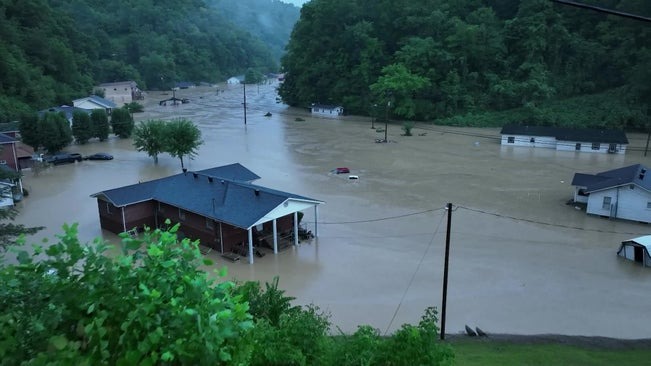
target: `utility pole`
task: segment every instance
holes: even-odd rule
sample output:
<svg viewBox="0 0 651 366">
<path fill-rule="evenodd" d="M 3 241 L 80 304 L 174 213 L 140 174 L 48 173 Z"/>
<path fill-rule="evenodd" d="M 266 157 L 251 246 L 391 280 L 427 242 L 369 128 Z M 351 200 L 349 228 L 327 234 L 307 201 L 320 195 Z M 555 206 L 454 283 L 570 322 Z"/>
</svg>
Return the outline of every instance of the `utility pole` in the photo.
<svg viewBox="0 0 651 366">
<path fill-rule="evenodd" d="M 244 94 L 243 98 L 244 118 L 244 123 L 245 127 L 247 123 L 247 117 L 246 112 L 247 108 L 246 101 L 246 84 L 247 83 L 243 82 L 243 94 Z"/>
<path fill-rule="evenodd" d="M 390 99 L 387 103 L 387 106 L 385 114 L 385 127 L 384 131 L 385 135 L 384 138 L 384 142 L 387 143 L 388 141 L 387 137 L 388 125 L 388 114 L 391 103 Z"/>
<path fill-rule="evenodd" d="M 370 117 L 372 117 L 372 124 L 371 128 L 374 129 L 375 129 L 374 124 L 375 119 L 377 114 L 376 113 L 377 108 L 377 104 L 373 104 L 373 109 L 372 114 L 374 114 Z"/>
<path fill-rule="evenodd" d="M 446 208 L 448 215 L 447 219 L 446 242 L 445 246 L 444 269 L 443 284 L 442 303 L 441 320 L 440 339 L 444 340 L 445 338 L 446 312 L 447 298 L 448 270 L 449 260 L 450 240 L 451 230 L 452 203 L 448 203 Z"/>
</svg>

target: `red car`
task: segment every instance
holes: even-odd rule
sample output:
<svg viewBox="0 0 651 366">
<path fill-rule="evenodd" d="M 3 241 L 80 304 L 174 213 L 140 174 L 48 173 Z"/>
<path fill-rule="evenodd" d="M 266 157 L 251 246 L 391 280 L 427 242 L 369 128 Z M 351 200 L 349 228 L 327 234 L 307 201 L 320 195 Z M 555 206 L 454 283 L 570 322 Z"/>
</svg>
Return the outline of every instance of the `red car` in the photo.
<svg viewBox="0 0 651 366">
<path fill-rule="evenodd" d="M 333 170 L 333 172 L 337 174 L 342 174 L 349 173 L 350 171 L 348 167 L 339 167 Z"/>
</svg>

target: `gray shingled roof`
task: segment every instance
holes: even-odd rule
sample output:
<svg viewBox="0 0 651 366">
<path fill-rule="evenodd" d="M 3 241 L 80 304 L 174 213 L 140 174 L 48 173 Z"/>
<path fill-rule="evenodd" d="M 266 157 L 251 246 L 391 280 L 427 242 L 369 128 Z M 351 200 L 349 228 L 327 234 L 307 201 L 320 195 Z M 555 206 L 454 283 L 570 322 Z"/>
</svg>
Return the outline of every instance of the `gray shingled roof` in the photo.
<svg viewBox="0 0 651 366">
<path fill-rule="evenodd" d="M 0 144 L 4 144 L 17 142 L 18 140 L 10 136 L 3 133 L 0 133 Z"/>
<path fill-rule="evenodd" d="M 629 166 L 602 172 L 595 175 L 576 173 L 573 178 L 572 185 L 577 186 L 586 187 L 585 192 L 589 193 L 624 185 L 634 184 L 644 189 L 651 191 L 651 172 L 647 173 L 647 168 L 640 164 L 637 164 Z"/>
<path fill-rule="evenodd" d="M 274 209 L 289 199 L 312 202 L 318 204 L 323 202 L 306 197 L 251 184 L 250 181 L 259 177 L 238 163 L 227 166 L 209 169 L 197 172 L 187 172 L 164 178 L 96 193 L 90 197 L 100 197 L 119 207 L 149 200 L 154 200 L 172 205 L 188 211 L 242 228 L 249 228 Z"/>
<path fill-rule="evenodd" d="M 567 141 L 591 142 L 600 143 L 611 143 L 628 144 L 629 142 L 624 131 L 620 130 L 606 129 L 571 128 L 539 126 L 505 125 L 500 132 L 503 135 L 547 136 L 554 137 L 558 140 Z"/>
</svg>

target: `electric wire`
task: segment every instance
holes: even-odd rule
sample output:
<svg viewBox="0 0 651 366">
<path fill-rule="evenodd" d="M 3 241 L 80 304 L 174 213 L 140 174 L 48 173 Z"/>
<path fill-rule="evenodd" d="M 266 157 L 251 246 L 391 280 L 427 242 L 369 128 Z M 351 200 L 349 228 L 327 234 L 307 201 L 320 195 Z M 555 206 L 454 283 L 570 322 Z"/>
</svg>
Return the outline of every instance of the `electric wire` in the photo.
<svg viewBox="0 0 651 366">
<path fill-rule="evenodd" d="M 385 337 L 386 336 L 394 321 L 401 307 L 408 292 L 411 287 L 416 276 L 429 251 L 442 223 L 445 216 L 445 212 L 443 212 L 437 225 L 434 231 L 431 236 L 430 240 L 415 269 L 405 289 L 397 306 L 389 323 L 384 332 Z"/>
<path fill-rule="evenodd" d="M 426 210 L 400 215 L 384 217 L 372 219 L 360 220 L 352 221 L 330 222 L 323 222 L 319 221 L 318 224 L 327 225 L 336 225 L 351 224 L 366 223 L 382 221 L 397 219 L 411 216 L 420 215 L 425 213 L 437 211 L 446 209 L 444 206 L 439 208 Z"/>
</svg>

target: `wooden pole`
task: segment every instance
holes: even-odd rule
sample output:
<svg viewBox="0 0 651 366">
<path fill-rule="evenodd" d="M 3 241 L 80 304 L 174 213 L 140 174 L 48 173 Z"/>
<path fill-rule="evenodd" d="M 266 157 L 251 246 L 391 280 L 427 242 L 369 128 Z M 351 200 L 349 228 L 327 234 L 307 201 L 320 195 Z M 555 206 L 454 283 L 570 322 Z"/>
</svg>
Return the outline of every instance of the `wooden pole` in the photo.
<svg viewBox="0 0 651 366">
<path fill-rule="evenodd" d="M 449 264 L 450 239 L 451 229 L 452 203 L 448 203 L 446 207 L 448 215 L 447 221 L 446 240 L 445 248 L 444 271 L 443 284 L 442 303 L 441 320 L 440 339 L 443 340 L 445 339 L 446 311 L 447 301 L 448 268 Z"/>
</svg>

